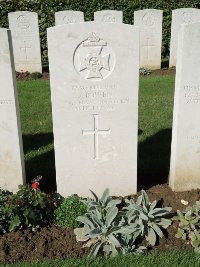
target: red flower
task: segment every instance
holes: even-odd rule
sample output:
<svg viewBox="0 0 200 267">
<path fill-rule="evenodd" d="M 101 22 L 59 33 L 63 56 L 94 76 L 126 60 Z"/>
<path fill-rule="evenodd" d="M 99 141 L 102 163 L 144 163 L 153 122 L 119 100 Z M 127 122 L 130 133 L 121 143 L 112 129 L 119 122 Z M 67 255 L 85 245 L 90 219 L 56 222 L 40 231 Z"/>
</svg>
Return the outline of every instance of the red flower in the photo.
<svg viewBox="0 0 200 267">
<path fill-rule="evenodd" d="M 31 187 L 33 188 L 31 189 L 37 189 L 39 184 L 36 182 L 34 182 Z"/>
</svg>

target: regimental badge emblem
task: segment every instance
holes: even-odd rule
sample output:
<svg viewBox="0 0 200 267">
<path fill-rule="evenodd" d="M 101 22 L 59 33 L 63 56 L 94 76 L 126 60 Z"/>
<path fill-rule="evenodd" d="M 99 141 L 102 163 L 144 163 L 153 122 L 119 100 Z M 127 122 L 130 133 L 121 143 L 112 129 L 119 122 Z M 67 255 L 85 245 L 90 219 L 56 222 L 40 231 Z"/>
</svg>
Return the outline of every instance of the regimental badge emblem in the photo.
<svg viewBox="0 0 200 267">
<path fill-rule="evenodd" d="M 108 77 L 112 72 L 114 68 L 115 64 L 115 56 L 113 51 L 106 41 L 105 41 L 96 35 L 96 33 L 92 32 L 89 37 L 78 45 L 74 54 L 74 66 L 78 74 L 82 77 L 87 80 L 95 81 L 99 81 L 104 79 Z"/>
<path fill-rule="evenodd" d="M 155 23 L 155 18 L 152 13 L 147 12 L 143 17 L 142 19 L 144 26 L 145 26 L 149 27 L 154 25 Z"/>
<path fill-rule="evenodd" d="M 27 30 L 30 26 L 30 18 L 29 20 L 28 16 L 24 15 L 20 15 L 17 19 L 17 23 L 18 27 L 22 29 L 23 30 Z"/>
<path fill-rule="evenodd" d="M 184 12 L 182 15 L 183 23 L 184 23 L 188 24 L 193 22 L 192 19 L 192 13 L 190 12 Z"/>
</svg>

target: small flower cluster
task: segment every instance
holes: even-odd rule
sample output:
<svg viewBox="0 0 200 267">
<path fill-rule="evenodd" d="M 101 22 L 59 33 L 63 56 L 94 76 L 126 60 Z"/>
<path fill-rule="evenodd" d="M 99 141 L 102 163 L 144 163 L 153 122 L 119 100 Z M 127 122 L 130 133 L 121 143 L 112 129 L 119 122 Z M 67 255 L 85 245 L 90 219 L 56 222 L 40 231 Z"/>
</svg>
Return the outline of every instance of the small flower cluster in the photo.
<svg viewBox="0 0 200 267">
<path fill-rule="evenodd" d="M 38 176 L 31 181 L 32 183 L 31 187 L 32 187 L 33 190 L 37 190 L 39 185 L 39 183 L 42 179 L 42 176 Z"/>
</svg>

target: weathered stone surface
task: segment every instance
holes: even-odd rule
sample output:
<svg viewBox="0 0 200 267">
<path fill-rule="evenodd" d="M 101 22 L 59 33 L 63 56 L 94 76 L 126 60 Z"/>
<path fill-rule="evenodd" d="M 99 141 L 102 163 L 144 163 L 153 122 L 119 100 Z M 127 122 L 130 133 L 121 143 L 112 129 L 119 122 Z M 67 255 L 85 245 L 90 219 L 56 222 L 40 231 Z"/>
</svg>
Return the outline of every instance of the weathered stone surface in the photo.
<svg viewBox="0 0 200 267">
<path fill-rule="evenodd" d="M 175 91 L 174 102 L 173 128 L 172 132 L 171 161 L 169 183 L 171 188 L 175 191 L 183 191 L 200 188 L 200 125 L 199 121 L 200 107 L 200 47 L 200 22 L 183 26 L 180 32 L 178 48 Z"/>
<path fill-rule="evenodd" d="M 94 190 L 97 194 L 101 194 L 107 186 L 111 189 L 111 195 L 125 195 L 136 193 L 137 171 L 138 95 L 139 61 L 139 37 L 138 28 L 131 25 L 112 23 L 105 23 L 85 22 L 77 24 L 70 24 L 48 29 L 48 40 L 51 86 L 55 153 L 57 184 L 58 192 L 65 196 L 76 193 L 81 196 L 89 196 L 89 189 Z"/>
<path fill-rule="evenodd" d="M 94 12 L 94 21 L 99 22 L 118 23 L 123 23 L 123 13 L 122 11 L 110 10 L 104 10 L 100 11 Z"/>
<path fill-rule="evenodd" d="M 33 12 L 21 11 L 17 11 L 8 14 L 9 23 L 9 27 L 11 31 L 12 36 L 13 46 L 15 65 L 16 71 L 22 72 L 26 71 L 33 72 L 42 72 L 41 56 L 40 43 L 39 32 L 38 21 L 38 17 L 37 13 Z"/>
<path fill-rule="evenodd" d="M 60 11 L 55 13 L 55 23 L 56 27 L 57 25 L 61 25 L 65 24 L 72 23 L 84 22 L 84 13 L 80 11 L 67 10 L 65 11 Z"/>
<path fill-rule="evenodd" d="M 139 27 L 140 31 L 140 67 L 143 67 L 151 69 L 159 69 L 161 66 L 161 56 L 162 34 L 162 21 L 163 11 L 154 9 L 144 9 L 146 10 L 142 10 L 136 11 L 134 13 L 134 25 Z"/>
<path fill-rule="evenodd" d="M 182 24 L 187 24 L 196 22 L 200 21 L 200 9 L 192 8 L 180 8 L 182 9 L 177 9 L 172 11 L 172 15 L 171 34 L 170 53 L 170 59 L 169 66 L 171 67 L 176 66 L 177 49 L 178 39 L 178 33 Z"/>
<path fill-rule="evenodd" d="M 24 168 L 24 161 L 23 157 L 22 140 L 20 125 L 20 120 L 18 104 L 17 92 L 14 65 L 12 46 L 11 35 L 9 30 L 0 28 L 0 115 L 0 141 L 1 145 L 0 154 L 0 188 L 6 189 L 15 192 L 17 189 L 19 184 L 23 184 L 24 179 L 25 175 Z"/>
</svg>

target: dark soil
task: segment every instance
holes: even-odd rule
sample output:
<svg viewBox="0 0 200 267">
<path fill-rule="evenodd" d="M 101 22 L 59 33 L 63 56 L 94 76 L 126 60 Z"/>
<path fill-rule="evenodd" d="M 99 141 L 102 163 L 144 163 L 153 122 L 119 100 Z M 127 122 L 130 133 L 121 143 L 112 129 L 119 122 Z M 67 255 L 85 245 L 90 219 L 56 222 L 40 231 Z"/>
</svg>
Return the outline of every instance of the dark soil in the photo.
<svg viewBox="0 0 200 267">
<path fill-rule="evenodd" d="M 175 75 L 176 71 L 176 68 L 174 67 L 170 68 L 165 68 L 154 70 L 151 71 L 150 75 L 152 76 L 156 76 L 171 75 Z"/>
<path fill-rule="evenodd" d="M 83 243 L 79 242 L 77 243 L 72 229 L 62 229 L 54 226 L 50 226 L 34 232 L 27 230 L 23 230 L 11 233 L 7 233 L 0 237 L 0 261 L 4 263 L 28 260 L 45 259 L 61 259 L 71 257 L 81 257 L 88 254 L 88 249 L 82 248 Z M 191 206 L 195 201 L 200 199 L 200 190 L 195 190 L 178 193 L 173 192 L 166 184 L 162 185 L 158 185 L 151 188 L 147 191 L 150 201 L 159 200 L 159 204 L 165 206 L 170 206 L 173 208 L 172 215 L 177 209 L 184 210 L 185 206 L 180 201 L 183 200 L 188 201 Z M 158 251 L 173 250 L 184 250 L 192 249 L 190 244 L 180 239 L 174 238 L 177 230 L 177 222 L 175 222 L 165 231 L 165 237 L 159 240 L 159 242 L 154 249 Z"/>
</svg>

